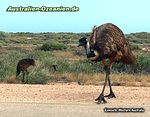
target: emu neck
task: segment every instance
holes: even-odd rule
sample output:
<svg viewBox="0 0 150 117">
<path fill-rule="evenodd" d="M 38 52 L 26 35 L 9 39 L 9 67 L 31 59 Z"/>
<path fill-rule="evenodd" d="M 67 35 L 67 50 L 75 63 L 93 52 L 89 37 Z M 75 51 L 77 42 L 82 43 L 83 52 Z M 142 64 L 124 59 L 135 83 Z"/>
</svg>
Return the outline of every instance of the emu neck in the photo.
<svg viewBox="0 0 150 117">
<path fill-rule="evenodd" d="M 89 42 L 87 42 L 87 43 L 84 47 L 86 51 L 87 59 L 88 57 L 91 61 L 92 59 L 93 61 L 98 59 L 100 55 L 99 54 L 97 51 L 90 48 Z"/>
<path fill-rule="evenodd" d="M 90 52 L 90 46 L 88 41 L 87 44 L 83 47 L 85 48 L 87 57 L 89 56 Z"/>
</svg>

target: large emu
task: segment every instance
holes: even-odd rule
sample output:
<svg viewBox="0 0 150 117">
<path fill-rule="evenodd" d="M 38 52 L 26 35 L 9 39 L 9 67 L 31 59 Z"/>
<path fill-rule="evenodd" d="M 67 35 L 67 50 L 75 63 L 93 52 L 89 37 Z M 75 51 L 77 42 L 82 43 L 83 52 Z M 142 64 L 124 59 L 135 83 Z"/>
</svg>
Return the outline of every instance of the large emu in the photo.
<svg viewBox="0 0 150 117">
<path fill-rule="evenodd" d="M 17 70 L 16 73 L 16 77 L 22 72 L 23 73 L 23 77 L 22 82 L 24 83 L 28 83 L 28 76 L 29 72 L 27 71 L 28 67 L 33 66 L 35 66 L 35 62 L 34 59 L 26 58 L 27 59 L 23 59 L 18 62 L 16 70 Z M 25 74 L 27 74 L 26 81 L 25 80 Z"/>
<path fill-rule="evenodd" d="M 126 64 L 134 64 L 136 61 L 135 57 L 132 52 L 129 44 L 125 39 L 125 37 L 123 33 L 118 27 L 113 24 L 109 23 L 107 23 L 98 27 L 94 27 L 91 35 L 89 41 L 85 38 L 81 38 L 79 41 L 79 43 L 78 47 L 81 46 L 85 47 L 86 51 L 86 54 L 89 59 L 93 61 L 102 61 L 106 75 L 105 82 L 101 93 L 98 98 L 97 98 L 94 100 L 99 102 L 97 103 L 106 103 L 106 100 L 103 98 L 105 97 L 112 98 L 116 98 L 115 94 L 113 93 L 111 85 L 109 76 L 110 74 L 110 69 L 111 65 L 115 62 L 122 62 Z M 104 92 L 107 81 L 108 81 L 109 86 L 110 90 L 110 94 L 106 96 L 104 96 Z M 108 58 L 108 62 L 107 60 Z"/>
</svg>

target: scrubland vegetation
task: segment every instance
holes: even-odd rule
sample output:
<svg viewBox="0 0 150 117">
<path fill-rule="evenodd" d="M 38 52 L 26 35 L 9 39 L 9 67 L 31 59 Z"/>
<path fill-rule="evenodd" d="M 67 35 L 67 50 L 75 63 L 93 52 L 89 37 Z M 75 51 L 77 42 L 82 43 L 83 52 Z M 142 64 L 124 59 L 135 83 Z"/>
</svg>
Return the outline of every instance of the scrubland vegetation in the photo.
<svg viewBox="0 0 150 117">
<path fill-rule="evenodd" d="M 21 74 L 17 79 L 15 76 L 16 70 L 16 66 L 18 61 L 23 58 L 32 58 L 36 60 L 36 66 L 28 68 L 29 74 L 29 83 L 34 84 L 46 84 L 52 82 L 77 82 L 80 84 L 93 84 L 97 85 L 103 83 L 104 73 L 103 68 L 101 62 L 95 63 L 88 60 L 87 59 L 83 48 L 77 48 L 78 39 L 84 36 L 89 37 L 91 33 L 27 33 L 12 33 L 0 32 L 0 82 L 9 83 L 21 83 Z M 137 59 L 136 65 L 125 65 L 122 63 L 115 63 L 112 68 L 112 72 L 111 77 L 113 85 L 141 86 L 150 86 L 150 33 L 143 32 L 141 33 L 136 33 L 126 34 L 126 38 L 130 43 L 135 54 Z M 58 70 L 54 74 L 52 66 L 54 64 L 58 65 Z"/>
</svg>

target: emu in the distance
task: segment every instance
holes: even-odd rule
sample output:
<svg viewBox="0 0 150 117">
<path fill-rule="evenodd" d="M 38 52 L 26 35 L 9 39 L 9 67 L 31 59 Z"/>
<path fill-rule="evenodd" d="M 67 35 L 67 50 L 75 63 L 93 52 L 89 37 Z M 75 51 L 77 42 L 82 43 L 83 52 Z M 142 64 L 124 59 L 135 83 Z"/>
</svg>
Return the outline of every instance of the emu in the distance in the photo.
<svg viewBox="0 0 150 117">
<path fill-rule="evenodd" d="M 23 77 L 22 82 L 24 83 L 28 83 L 28 76 L 29 72 L 26 70 L 31 66 L 35 66 L 35 62 L 34 59 L 26 58 L 27 59 L 23 59 L 18 62 L 16 70 L 17 70 L 16 73 L 16 77 L 22 72 L 23 73 Z M 25 79 L 25 74 L 27 75 L 26 78 L 26 82 Z"/>
</svg>

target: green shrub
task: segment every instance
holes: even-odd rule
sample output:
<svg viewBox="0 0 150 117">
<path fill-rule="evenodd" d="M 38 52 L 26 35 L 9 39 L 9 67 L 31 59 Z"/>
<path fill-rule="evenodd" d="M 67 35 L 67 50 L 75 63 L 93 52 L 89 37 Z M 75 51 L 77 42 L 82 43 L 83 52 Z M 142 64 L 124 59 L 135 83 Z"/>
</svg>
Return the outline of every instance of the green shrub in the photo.
<svg viewBox="0 0 150 117">
<path fill-rule="evenodd" d="M 74 62 L 69 62 L 66 60 L 59 60 L 55 63 L 59 65 L 58 68 L 59 66 L 59 72 L 64 73 L 66 72 L 71 73 L 82 73 L 91 74 L 95 73 L 99 71 L 99 66 L 98 68 L 99 64 L 93 64 L 95 63 L 88 61 L 90 60 L 82 60 Z"/>
<path fill-rule="evenodd" d="M 140 49 L 139 45 L 132 45 L 131 48 L 133 50 L 140 50 Z"/>
<path fill-rule="evenodd" d="M 133 67 L 135 72 L 136 71 L 138 73 L 147 73 L 149 71 L 150 74 L 150 57 L 149 56 L 142 53 L 138 53 L 137 56 L 137 60 L 136 58 L 137 61 L 135 65 Z"/>
<path fill-rule="evenodd" d="M 56 42 L 51 42 L 53 43 L 49 43 L 43 44 L 41 48 L 40 49 L 45 51 L 58 50 L 62 50 L 67 49 L 67 46 L 65 44 Z"/>
<path fill-rule="evenodd" d="M 38 50 L 34 50 L 36 51 L 28 52 L 26 56 L 29 58 L 34 58 L 32 59 L 44 61 L 45 59 L 45 58 L 49 57 L 53 57 L 53 54 L 50 52 Z"/>
<path fill-rule="evenodd" d="M 0 40 L 5 39 L 7 36 L 8 35 L 4 32 L 0 31 Z"/>
<path fill-rule="evenodd" d="M 34 84 L 46 84 L 48 81 L 48 77 L 45 72 L 40 71 L 36 71 L 38 72 L 35 72 L 29 75 L 29 82 L 27 83 Z"/>
<path fill-rule="evenodd" d="M 121 63 L 117 63 L 113 64 L 112 71 L 115 72 L 119 72 L 134 73 L 140 73 L 149 74 L 150 72 L 150 57 L 149 56 L 142 53 L 137 53 L 136 58 L 136 63 L 133 65 L 129 65 Z"/>
</svg>

